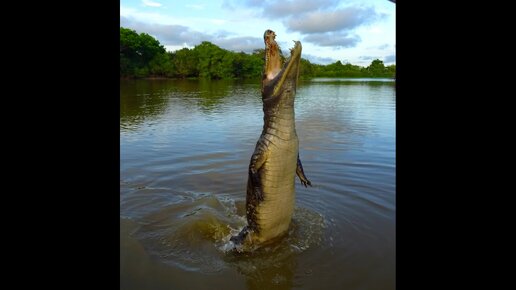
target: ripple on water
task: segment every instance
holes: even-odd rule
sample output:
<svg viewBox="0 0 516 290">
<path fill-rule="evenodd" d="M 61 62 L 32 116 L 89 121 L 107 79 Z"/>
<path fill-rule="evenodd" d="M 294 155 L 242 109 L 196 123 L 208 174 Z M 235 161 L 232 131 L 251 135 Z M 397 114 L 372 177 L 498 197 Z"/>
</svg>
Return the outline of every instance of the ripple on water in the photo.
<svg viewBox="0 0 516 290">
<path fill-rule="evenodd" d="M 256 270 L 265 269 L 283 264 L 286 260 L 324 242 L 326 224 L 324 218 L 321 214 L 305 208 L 296 207 L 288 234 L 281 240 L 248 253 L 236 255 L 223 250 L 232 235 L 237 234 L 246 223 L 244 216 L 238 214 L 244 212 L 244 202 L 237 202 L 229 196 L 187 192 L 182 194 L 181 202 L 171 203 L 145 215 L 138 219 L 140 226 L 132 235 L 140 241 L 150 256 L 164 263 L 178 267 L 188 271 L 193 271 L 205 273 L 216 273 L 228 268 L 233 267 L 246 276 L 253 276 Z M 283 277 L 277 277 L 279 282 Z"/>
</svg>

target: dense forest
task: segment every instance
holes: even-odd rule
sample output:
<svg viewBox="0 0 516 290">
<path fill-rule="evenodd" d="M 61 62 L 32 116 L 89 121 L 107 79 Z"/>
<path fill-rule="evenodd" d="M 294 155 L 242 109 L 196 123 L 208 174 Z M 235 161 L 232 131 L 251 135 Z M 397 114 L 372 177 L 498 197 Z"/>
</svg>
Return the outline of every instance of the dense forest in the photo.
<svg viewBox="0 0 516 290">
<path fill-rule="evenodd" d="M 212 43 L 205 41 L 191 49 L 185 48 L 172 52 L 167 52 L 158 40 L 145 33 L 138 33 L 131 29 L 120 27 L 120 77 L 138 78 L 151 77 L 190 78 L 225 79 L 250 78 L 260 78 L 264 62 L 264 49 L 256 49 L 250 55 L 243 52 L 234 52 L 223 49 Z M 339 61 L 327 65 L 313 64 L 302 57 L 300 71 L 300 77 L 304 78 L 321 77 L 382 77 L 395 78 L 396 65 L 385 66 L 381 60 L 377 59 L 373 60 L 367 68 L 347 63 L 343 64 Z"/>
</svg>

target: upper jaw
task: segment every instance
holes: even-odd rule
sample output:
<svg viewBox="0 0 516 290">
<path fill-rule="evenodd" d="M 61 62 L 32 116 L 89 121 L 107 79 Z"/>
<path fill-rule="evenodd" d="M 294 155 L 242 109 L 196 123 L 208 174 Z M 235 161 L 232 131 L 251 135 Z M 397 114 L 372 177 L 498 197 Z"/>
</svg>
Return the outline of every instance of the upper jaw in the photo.
<svg viewBox="0 0 516 290">
<path fill-rule="evenodd" d="M 279 90 L 284 86 L 286 81 L 290 83 L 292 82 L 297 83 L 297 79 L 299 74 L 299 67 L 301 56 L 302 47 L 300 41 L 294 41 L 294 47 L 290 49 L 290 57 L 283 63 L 281 63 L 280 56 L 280 49 L 275 39 L 277 35 L 271 30 L 266 30 L 264 34 L 264 40 L 266 48 L 265 51 L 265 59 L 264 72 L 262 82 L 262 95 L 265 97 L 270 97 L 278 94 Z"/>
</svg>

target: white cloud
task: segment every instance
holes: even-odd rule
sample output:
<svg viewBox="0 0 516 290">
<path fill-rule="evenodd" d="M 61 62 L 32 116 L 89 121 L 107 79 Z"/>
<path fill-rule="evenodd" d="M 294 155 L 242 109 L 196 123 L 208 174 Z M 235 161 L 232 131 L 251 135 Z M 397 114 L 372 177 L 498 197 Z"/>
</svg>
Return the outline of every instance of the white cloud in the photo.
<svg viewBox="0 0 516 290">
<path fill-rule="evenodd" d="M 243 51 L 249 53 L 256 49 L 263 48 L 263 39 L 258 37 L 249 37 L 244 36 L 240 37 L 234 37 L 222 39 L 211 39 L 210 41 L 219 46 L 225 49 L 234 51 L 238 52 Z"/>
<path fill-rule="evenodd" d="M 151 24 L 139 21 L 132 18 L 122 17 L 120 19 L 121 26 L 135 30 L 138 34 L 144 32 L 157 38 L 160 43 L 165 46 L 168 50 L 174 47 L 192 47 L 199 44 L 203 41 L 208 41 L 222 48 L 239 52 L 240 51 L 251 52 L 255 49 L 263 47 L 263 39 L 260 37 L 236 36 L 228 36 L 232 34 L 221 31 L 213 35 L 197 31 L 189 27 L 181 25 L 161 24 Z"/>
<path fill-rule="evenodd" d="M 183 48 L 189 48 L 189 49 L 193 48 L 193 46 L 189 46 L 185 43 L 182 45 L 164 45 L 166 51 L 174 52 L 173 51 L 179 50 Z"/>
<path fill-rule="evenodd" d="M 350 30 L 359 26 L 373 21 L 382 16 L 371 7 L 367 8 L 355 7 L 347 7 L 347 8 L 330 11 L 316 11 L 308 13 L 303 17 L 293 17 L 284 22 L 289 31 L 297 31 L 304 34 L 317 33 L 346 30 Z"/>
<path fill-rule="evenodd" d="M 195 31 L 186 26 L 170 24 L 151 24 L 137 20 L 133 18 L 121 17 L 120 20 L 120 26 L 132 29 L 139 33 L 144 32 L 154 36 L 159 40 L 162 45 L 181 45 L 185 44 L 191 46 L 199 43 L 210 38 L 210 35 Z"/>
<path fill-rule="evenodd" d="M 386 43 L 386 44 L 379 45 L 377 48 L 381 50 L 383 50 L 389 48 L 389 44 Z"/>
<path fill-rule="evenodd" d="M 158 3 L 160 2 L 155 2 L 151 0 L 142 0 L 142 2 L 144 6 L 155 7 L 160 7 L 164 4 Z"/>
<path fill-rule="evenodd" d="M 375 26 L 368 30 L 370 33 L 377 34 L 381 34 L 383 32 L 381 28 L 377 26 Z"/>
<path fill-rule="evenodd" d="M 227 21 L 223 19 L 210 19 L 210 22 L 215 25 L 222 25 L 226 23 Z"/>
<path fill-rule="evenodd" d="M 317 1 L 311 0 L 281 0 L 279 1 L 269 1 L 264 4 L 263 11 L 262 13 L 264 17 L 272 18 L 285 17 L 298 17 L 302 13 L 308 12 L 315 11 L 321 8 L 325 8 L 326 9 L 334 7 L 338 2 L 337 0 L 321 0 Z"/>
<path fill-rule="evenodd" d="M 186 5 L 187 8 L 191 8 L 197 10 L 202 10 L 204 9 L 204 5 L 198 4 L 190 4 Z"/>
<path fill-rule="evenodd" d="M 359 59 L 359 56 L 375 56 L 387 63 L 395 60 L 394 4 L 388 1 L 364 0 L 223 0 L 216 4 L 195 0 L 178 3 L 173 8 L 165 9 L 168 2 L 161 0 L 137 0 L 135 4 L 129 4 L 124 0 L 120 4 L 120 16 L 121 26 L 134 29 L 139 33 L 144 32 L 154 36 L 169 50 L 187 47 L 191 48 L 203 41 L 209 41 L 226 49 L 249 52 L 256 48 L 264 48 L 262 36 L 265 29 L 272 29 L 278 34 L 277 41 L 287 52 L 292 45 L 291 40 L 300 40 L 303 44 L 303 57 L 314 63 L 332 63 L 338 60 L 347 59 L 350 63 L 358 65 L 369 65 L 370 60 Z"/>
<path fill-rule="evenodd" d="M 259 12 L 264 17 L 272 19 L 285 18 L 292 16 L 297 17 L 302 13 L 318 10 L 322 8 L 325 9 L 332 9 L 338 4 L 339 0 L 280 0 L 224 0 L 222 6 L 223 8 L 234 9 L 238 6 L 252 9 Z"/>
<path fill-rule="evenodd" d="M 329 57 L 322 57 L 316 56 L 309 54 L 304 53 L 302 56 L 304 58 L 308 60 L 312 63 L 320 64 L 324 64 L 324 65 L 336 62 L 337 60 L 333 58 Z"/>
<path fill-rule="evenodd" d="M 162 5 L 161 3 L 155 2 L 151 0 L 142 0 L 142 1 L 145 6 L 156 7 L 161 7 Z"/>
<path fill-rule="evenodd" d="M 304 41 L 312 43 L 318 46 L 328 46 L 336 48 L 347 47 L 355 47 L 361 39 L 358 35 L 351 35 L 347 33 L 344 32 L 340 33 L 331 33 L 311 34 L 303 38 Z"/>
<path fill-rule="evenodd" d="M 385 56 L 384 59 L 384 63 L 395 63 L 396 61 L 395 55 L 387 55 L 389 56 Z"/>
<path fill-rule="evenodd" d="M 169 17 L 160 13 L 150 12 L 142 12 L 130 7 L 120 6 L 120 14 L 121 22 L 123 17 L 127 18 L 136 19 L 139 21 L 150 23 L 171 24 L 171 20 L 174 20 Z"/>
</svg>

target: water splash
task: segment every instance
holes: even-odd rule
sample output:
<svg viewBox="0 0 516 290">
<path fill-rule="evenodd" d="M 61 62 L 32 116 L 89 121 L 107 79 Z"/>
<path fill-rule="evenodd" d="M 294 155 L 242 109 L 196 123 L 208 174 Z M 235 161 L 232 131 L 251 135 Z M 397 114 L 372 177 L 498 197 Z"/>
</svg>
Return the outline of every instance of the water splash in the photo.
<svg viewBox="0 0 516 290">
<path fill-rule="evenodd" d="M 140 241 L 148 253 L 153 257 L 164 263 L 190 271 L 209 273 L 217 273 L 229 267 L 235 267 L 244 274 L 249 275 L 255 270 L 277 265 L 290 256 L 299 254 L 323 242 L 325 223 L 323 215 L 304 208 L 295 208 L 292 222 L 287 235 L 275 243 L 258 248 L 254 245 L 242 247 L 234 244 L 229 238 L 239 233 L 246 224 L 246 218 L 236 213 L 245 212 L 243 203 L 238 203 L 228 195 L 217 195 L 206 193 L 198 193 L 188 192 L 183 194 L 180 202 L 169 204 L 144 216 L 139 222 L 141 226 L 133 235 Z"/>
</svg>

